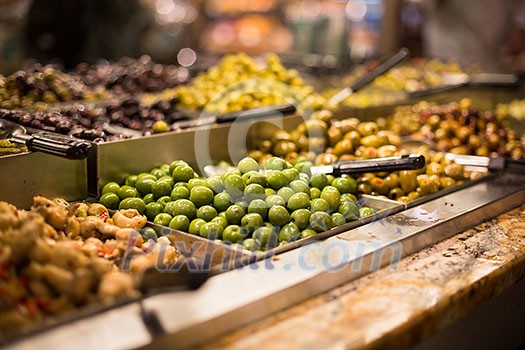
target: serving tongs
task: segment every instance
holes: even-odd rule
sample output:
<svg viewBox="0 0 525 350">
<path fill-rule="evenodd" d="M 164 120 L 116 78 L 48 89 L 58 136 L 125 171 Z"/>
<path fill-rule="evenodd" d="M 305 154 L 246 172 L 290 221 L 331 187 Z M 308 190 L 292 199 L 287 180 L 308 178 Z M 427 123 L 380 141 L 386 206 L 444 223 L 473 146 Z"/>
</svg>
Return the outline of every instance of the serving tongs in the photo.
<svg viewBox="0 0 525 350">
<path fill-rule="evenodd" d="M 503 171 L 503 170 L 514 173 L 525 174 L 525 159 L 518 159 L 518 160 L 506 157 L 492 157 L 469 155 L 464 155 L 452 153 L 445 153 L 445 158 L 448 162 L 462 165 L 471 170 L 484 172 L 487 171 Z M 414 150 L 422 146 L 426 147 L 432 151 L 437 151 L 437 147 L 435 143 L 430 140 L 411 137 L 405 137 L 402 141 L 401 147 L 410 151 Z"/>
<path fill-rule="evenodd" d="M 356 92 L 369 84 L 373 81 L 378 77 L 386 72 L 398 64 L 407 59 L 410 55 L 410 51 L 406 48 L 402 48 L 395 54 L 388 58 L 383 62 L 375 68 L 368 73 L 363 76 L 350 86 L 343 89 L 330 98 L 329 103 L 330 106 L 336 106 L 352 94 Z"/>
<path fill-rule="evenodd" d="M 423 168 L 425 165 L 425 160 L 424 156 L 417 154 L 411 154 L 407 155 L 377 158 L 353 160 L 349 161 L 338 161 L 330 165 L 313 166 L 310 170 L 312 174 L 320 173 L 327 174 L 331 174 L 335 176 L 340 176 L 344 174 L 355 174 L 375 172 L 395 171 L 402 170 L 413 170 Z M 233 167 L 217 166 L 209 165 L 204 167 L 204 172 L 207 177 L 218 174 L 221 174 L 229 170 L 237 169 Z"/>
<path fill-rule="evenodd" d="M 203 114 L 197 118 L 177 122 L 172 125 L 172 129 L 185 129 L 212 125 L 216 123 L 221 124 L 231 122 L 238 120 L 250 120 L 262 118 L 267 118 L 296 112 L 296 107 L 290 103 L 285 104 L 268 106 L 221 114 Z"/>
<path fill-rule="evenodd" d="M 16 123 L 4 119 L 0 119 L 0 130 L 4 130 L 0 135 L 0 139 L 7 139 L 12 142 L 20 144 L 25 144 L 30 151 L 39 151 L 50 154 L 70 159 L 77 160 L 86 158 L 92 146 L 91 142 L 57 134 L 43 131 L 36 131 L 31 133 L 24 127 Z"/>
<path fill-rule="evenodd" d="M 475 73 L 471 74 L 463 73 L 445 73 L 441 75 L 441 85 L 417 91 L 411 92 L 408 94 L 410 98 L 417 98 L 425 96 L 449 91 L 467 86 L 472 87 L 509 87 L 507 88 L 518 87 L 523 82 L 519 75 L 513 74 L 485 73 Z"/>
</svg>

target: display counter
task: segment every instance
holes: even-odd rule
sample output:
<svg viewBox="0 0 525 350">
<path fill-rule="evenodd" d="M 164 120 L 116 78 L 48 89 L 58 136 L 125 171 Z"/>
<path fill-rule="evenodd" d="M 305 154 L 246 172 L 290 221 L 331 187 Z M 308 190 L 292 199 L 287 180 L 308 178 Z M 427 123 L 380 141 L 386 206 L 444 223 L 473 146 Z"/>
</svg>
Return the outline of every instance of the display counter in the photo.
<svg viewBox="0 0 525 350">
<path fill-rule="evenodd" d="M 523 205 L 492 220 L 488 221 L 402 259 L 395 268 L 387 267 L 313 298 L 207 343 L 203 348 L 216 349 L 249 349 L 264 346 L 268 348 L 306 348 L 310 349 L 329 348 L 404 348 L 414 346 L 418 349 L 435 348 L 458 348 L 467 346 L 473 348 L 514 348 L 524 341 L 522 329 L 525 304 L 523 297 L 525 269 L 525 207 Z"/>
</svg>

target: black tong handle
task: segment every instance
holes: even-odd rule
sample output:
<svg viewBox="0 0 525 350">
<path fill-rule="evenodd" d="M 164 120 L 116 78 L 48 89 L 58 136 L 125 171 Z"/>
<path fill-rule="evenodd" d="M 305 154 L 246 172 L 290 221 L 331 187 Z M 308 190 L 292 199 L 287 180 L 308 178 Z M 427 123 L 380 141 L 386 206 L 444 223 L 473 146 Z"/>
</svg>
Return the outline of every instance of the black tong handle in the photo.
<svg viewBox="0 0 525 350">
<path fill-rule="evenodd" d="M 337 177 L 343 174 L 349 174 L 373 172 L 393 171 L 404 170 L 412 170 L 419 169 L 425 166 L 425 159 L 423 155 L 411 154 L 409 155 L 398 156 L 379 158 L 375 158 L 363 160 L 358 160 L 339 162 L 333 163 L 333 175 Z"/>
<path fill-rule="evenodd" d="M 368 73 L 366 74 L 349 87 L 347 87 L 336 94 L 329 100 L 329 104 L 334 106 L 337 105 L 353 93 L 356 92 L 369 84 L 378 77 L 395 66 L 409 57 L 410 51 L 406 48 L 401 48 L 398 52 L 387 59 L 378 66 Z"/>
<path fill-rule="evenodd" d="M 11 138 L 14 142 L 25 143 L 29 150 L 38 151 L 74 160 L 86 159 L 92 146 L 92 143 L 88 141 L 75 139 L 70 137 L 43 132 L 39 132 L 31 135 L 21 134 L 14 134 Z"/>
<path fill-rule="evenodd" d="M 238 119 L 253 119 L 257 118 L 268 117 L 279 114 L 285 114 L 292 113 L 296 111 L 296 107 L 292 104 L 282 104 L 280 105 L 276 105 L 256 108 L 240 111 L 217 115 L 216 120 L 217 123 L 222 123 L 231 122 Z"/>
<path fill-rule="evenodd" d="M 367 74 L 360 79 L 351 86 L 352 91 L 356 92 L 362 88 L 370 83 L 378 77 L 396 65 L 408 58 L 411 52 L 406 48 L 401 48 L 397 53 L 387 59 L 368 74 Z"/>
</svg>

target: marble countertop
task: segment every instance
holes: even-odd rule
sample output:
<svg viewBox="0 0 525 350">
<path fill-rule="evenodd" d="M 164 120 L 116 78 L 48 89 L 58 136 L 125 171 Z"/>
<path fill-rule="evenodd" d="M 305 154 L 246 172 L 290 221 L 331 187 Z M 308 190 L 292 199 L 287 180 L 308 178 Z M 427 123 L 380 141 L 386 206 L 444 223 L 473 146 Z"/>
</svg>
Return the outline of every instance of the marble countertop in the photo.
<svg viewBox="0 0 525 350">
<path fill-rule="evenodd" d="M 402 259 L 395 268 L 389 267 L 384 268 L 252 324 L 207 343 L 203 348 L 243 349 L 260 348 L 262 343 L 267 348 L 297 348 L 308 349 L 331 348 L 358 348 L 409 347 L 434 334 L 507 289 L 525 276 L 525 204 L 518 208 Z"/>
</svg>

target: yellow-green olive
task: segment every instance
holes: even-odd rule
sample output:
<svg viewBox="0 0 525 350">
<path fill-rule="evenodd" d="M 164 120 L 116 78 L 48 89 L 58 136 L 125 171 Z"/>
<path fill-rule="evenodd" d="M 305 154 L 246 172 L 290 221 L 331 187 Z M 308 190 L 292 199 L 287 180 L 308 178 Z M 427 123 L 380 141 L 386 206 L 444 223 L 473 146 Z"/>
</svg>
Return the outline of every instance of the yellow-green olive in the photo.
<svg viewBox="0 0 525 350">
<path fill-rule="evenodd" d="M 356 148 L 361 144 L 361 136 L 359 132 L 355 130 L 351 130 L 343 136 L 344 139 L 348 139 L 351 140 L 353 147 Z"/>
<path fill-rule="evenodd" d="M 371 182 L 372 190 L 377 193 L 381 195 L 387 195 L 390 190 L 390 189 L 383 179 L 379 178 L 380 177 L 376 177 L 371 180 Z"/>
<path fill-rule="evenodd" d="M 403 190 L 401 188 L 397 187 L 392 189 L 391 189 L 388 194 L 388 197 L 394 200 L 399 200 L 399 198 L 404 196 L 405 194 Z"/>
<path fill-rule="evenodd" d="M 416 199 L 420 198 L 420 194 L 418 192 L 414 191 L 409 193 L 408 192 L 407 198 L 408 196 L 409 201 L 412 201 Z"/>
<path fill-rule="evenodd" d="M 437 175 L 441 176 L 444 174 L 444 170 L 442 165 L 438 163 L 434 162 L 432 162 L 426 165 L 426 174 L 429 175 Z"/>
<path fill-rule="evenodd" d="M 380 139 L 376 136 L 378 135 L 370 135 L 361 138 L 361 144 L 366 147 L 371 147 L 378 148 L 382 145 Z"/>
<path fill-rule="evenodd" d="M 347 139 L 343 139 L 337 143 L 333 149 L 333 153 L 338 156 L 340 156 L 344 154 L 348 154 L 352 152 L 353 148 L 353 146 L 351 140 Z"/>
<path fill-rule="evenodd" d="M 384 180 L 386 185 L 391 189 L 393 189 L 399 186 L 399 178 L 398 174 L 394 173 L 390 173 Z"/>
<path fill-rule="evenodd" d="M 378 156 L 378 152 L 377 148 L 371 147 L 365 147 L 365 148 L 362 152 L 361 156 L 364 158 L 377 158 Z"/>
<path fill-rule="evenodd" d="M 456 182 L 453 178 L 447 176 L 443 176 L 445 177 L 440 178 L 440 185 L 442 188 L 446 188 L 449 187 L 454 186 Z"/>
<path fill-rule="evenodd" d="M 444 171 L 445 175 L 452 178 L 456 180 L 460 180 L 463 179 L 463 175 L 464 169 L 462 165 L 456 164 L 450 164 L 446 166 L 445 165 Z"/>
<path fill-rule="evenodd" d="M 360 123 L 357 127 L 358 132 L 363 136 L 376 135 L 379 130 L 377 123 L 373 122 L 362 122 L 364 123 Z"/>
<path fill-rule="evenodd" d="M 411 170 L 402 170 L 399 174 L 399 180 L 401 187 L 405 193 L 409 193 L 413 191 L 417 188 L 418 183 L 417 182 L 417 177 L 416 179 L 417 174 L 415 171 Z"/>
<path fill-rule="evenodd" d="M 313 120 L 318 120 L 328 123 L 330 122 L 333 116 L 333 112 L 332 112 L 328 110 L 321 110 L 313 113 L 312 114 L 310 118 Z"/>
<path fill-rule="evenodd" d="M 387 157 L 394 156 L 398 150 L 398 149 L 396 146 L 392 145 L 385 145 L 378 148 L 378 156 L 381 157 Z"/>
<path fill-rule="evenodd" d="M 328 137 L 329 145 L 333 147 L 334 146 L 341 140 L 343 136 L 342 131 L 338 128 L 333 126 L 329 128 L 327 133 L 328 135 Z"/>
<path fill-rule="evenodd" d="M 305 122 L 307 130 L 307 133 L 310 138 L 315 137 L 324 137 L 326 133 L 328 128 L 326 123 L 320 120 L 309 120 Z"/>
<path fill-rule="evenodd" d="M 310 137 L 309 140 L 309 146 L 308 150 L 317 154 L 323 152 L 325 149 L 325 139 L 321 137 Z"/>
<path fill-rule="evenodd" d="M 273 154 L 280 157 L 283 157 L 292 152 L 294 152 L 298 149 L 295 143 L 291 141 L 287 140 L 279 140 L 274 146 L 272 150 Z"/>
<path fill-rule="evenodd" d="M 290 140 L 290 135 L 287 131 L 283 130 L 276 130 L 272 136 L 272 143 L 276 143 L 280 140 Z"/>
<path fill-rule="evenodd" d="M 336 160 L 337 162 L 338 157 L 334 154 L 325 153 L 321 153 L 316 157 L 315 162 L 316 165 L 328 165 L 333 164 Z"/>
<path fill-rule="evenodd" d="M 261 152 L 266 153 L 270 151 L 272 147 L 272 142 L 269 140 L 261 140 L 259 143 L 257 148 L 261 151 Z"/>
</svg>

